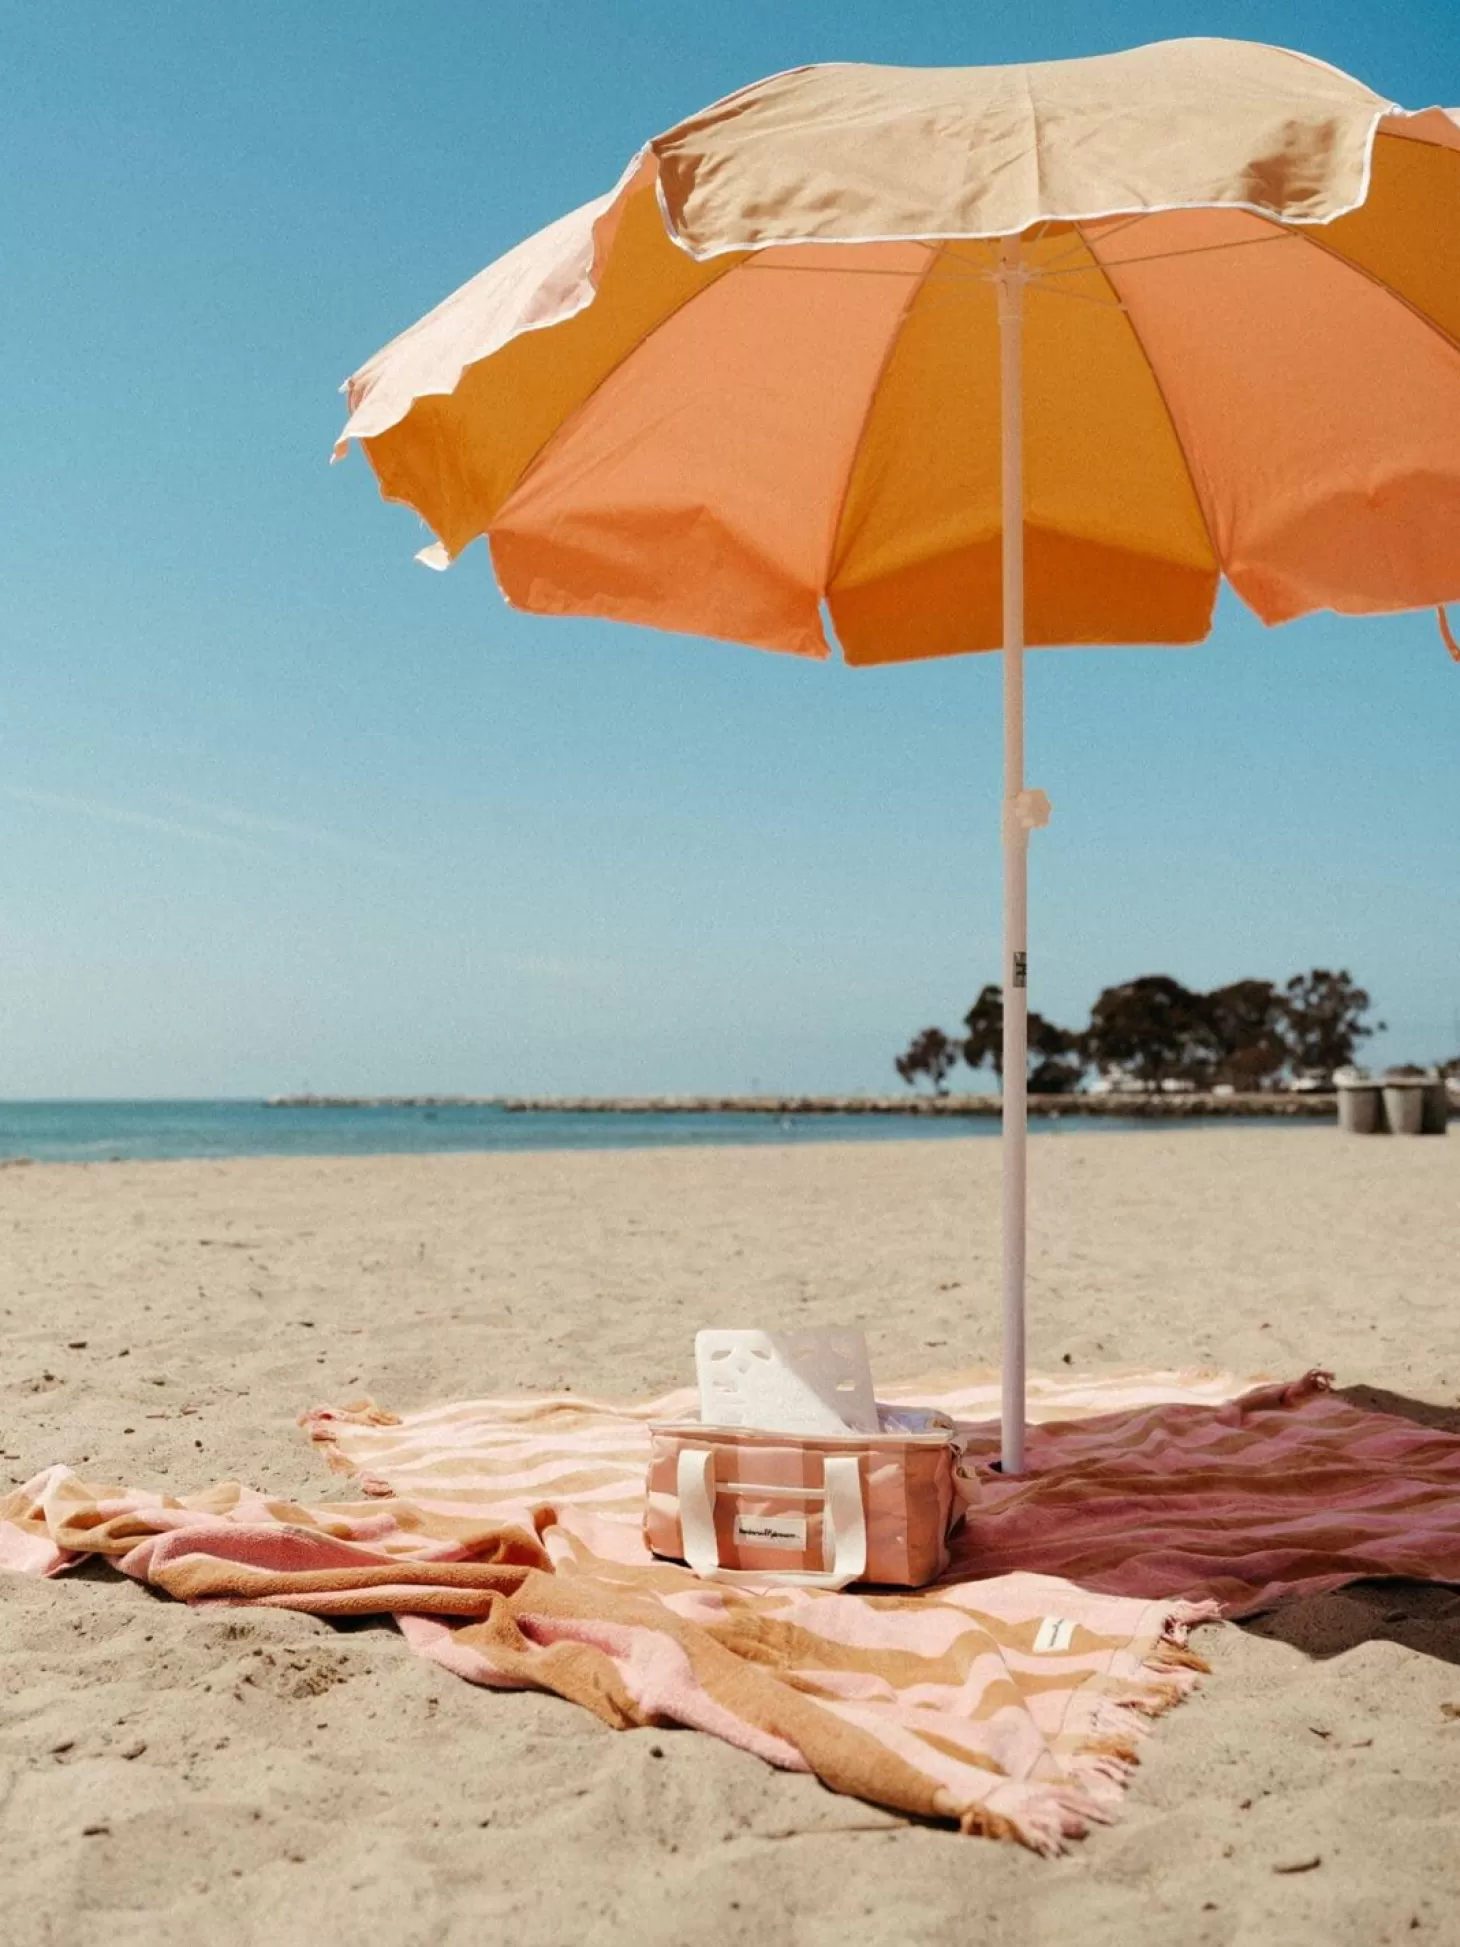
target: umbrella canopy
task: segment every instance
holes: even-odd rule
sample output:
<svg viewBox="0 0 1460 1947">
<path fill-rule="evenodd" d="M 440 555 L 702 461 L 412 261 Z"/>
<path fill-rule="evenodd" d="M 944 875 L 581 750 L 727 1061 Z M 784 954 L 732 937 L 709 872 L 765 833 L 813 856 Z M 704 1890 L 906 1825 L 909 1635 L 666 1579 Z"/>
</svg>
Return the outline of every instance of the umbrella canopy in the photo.
<svg viewBox="0 0 1460 1947">
<path fill-rule="evenodd" d="M 807 68 L 752 86 L 649 143 L 614 191 L 539 233 L 471 282 L 355 374 L 344 438 L 361 441 L 387 495 L 417 509 L 451 558 L 484 534 L 506 598 L 528 611 L 597 615 L 825 656 L 828 619 L 848 661 L 865 665 L 1001 645 L 997 236 L 1023 233 L 1026 638 L 1031 644 L 1193 642 L 1208 633 L 1219 574 L 1268 623 L 1320 608 L 1369 613 L 1460 596 L 1460 127 L 1441 110 L 1409 116 L 1321 62 L 1243 42 L 1183 41 L 1101 58 L 1009 69 Z"/>
<path fill-rule="evenodd" d="M 1024 644 L 1185 643 L 1206 637 L 1221 576 L 1268 623 L 1324 608 L 1359 614 L 1439 604 L 1460 596 L 1460 114 L 1404 111 L 1320 61 L 1251 43 L 1190 39 L 1087 60 L 988 69 L 802 68 L 746 88 L 648 143 L 613 189 L 512 250 L 375 357 L 348 382 L 349 423 L 389 497 L 414 507 L 439 539 L 422 557 L 441 567 L 483 535 L 507 600 L 532 612 L 602 616 L 804 654 L 872 664 L 1004 648 L 1005 1465 L 1022 1465 L 1027 836 L 1049 807 L 1023 784 Z"/>
</svg>

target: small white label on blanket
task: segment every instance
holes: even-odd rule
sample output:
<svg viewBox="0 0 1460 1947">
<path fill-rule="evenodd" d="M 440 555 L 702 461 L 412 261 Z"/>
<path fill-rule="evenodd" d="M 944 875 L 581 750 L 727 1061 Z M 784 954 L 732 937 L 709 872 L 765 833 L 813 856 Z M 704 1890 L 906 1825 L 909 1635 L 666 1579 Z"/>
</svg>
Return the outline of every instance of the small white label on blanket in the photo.
<svg viewBox="0 0 1460 1947">
<path fill-rule="evenodd" d="M 736 1544 L 751 1547 L 800 1551 L 805 1549 L 807 1537 L 806 1517 L 800 1515 L 752 1516 L 736 1514 L 733 1525 L 733 1537 Z"/>
<path fill-rule="evenodd" d="M 1033 1648 L 1035 1652 L 1057 1653 L 1067 1651 L 1071 1644 L 1076 1624 L 1073 1619 L 1046 1616 L 1041 1623 L 1034 1640 Z"/>
</svg>

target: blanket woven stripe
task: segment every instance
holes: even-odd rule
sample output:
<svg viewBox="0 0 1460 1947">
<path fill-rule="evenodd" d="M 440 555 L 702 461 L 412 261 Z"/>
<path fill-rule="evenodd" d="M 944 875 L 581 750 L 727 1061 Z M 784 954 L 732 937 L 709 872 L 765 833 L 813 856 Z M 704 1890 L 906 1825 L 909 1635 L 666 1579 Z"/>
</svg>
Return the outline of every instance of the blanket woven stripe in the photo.
<svg viewBox="0 0 1460 1947">
<path fill-rule="evenodd" d="M 1053 1853 L 1116 1810 L 1149 1720 L 1185 1696 L 1203 1667 L 1184 1644 L 1192 1624 L 1368 1574 L 1460 1579 L 1460 1438 L 1357 1409 L 1327 1393 L 1324 1375 L 1258 1390 L 1225 1374 L 1139 1373 L 1033 1382 L 1029 1477 L 983 1476 L 983 1496 L 960 1533 L 949 1578 L 932 1590 L 892 1595 L 716 1586 L 648 1555 L 641 1535 L 649 1420 L 688 1415 L 692 1394 L 630 1404 L 564 1395 L 461 1402 L 398 1418 L 367 1401 L 302 1416 L 333 1467 L 353 1475 L 366 1501 L 303 1507 L 225 1484 L 184 1499 L 91 1486 L 55 1467 L 0 1502 L 0 1565 L 49 1574 L 90 1552 L 190 1603 L 262 1603 L 330 1615 L 393 1612 L 412 1647 L 468 1680 L 503 1688 L 539 1687 L 586 1706 L 611 1725 L 679 1724 L 719 1736 L 778 1766 L 813 1771 L 834 1790 Z M 963 1426 L 973 1460 L 995 1458 L 997 1377 L 974 1374 L 888 1393 L 889 1400 L 941 1406 Z"/>
</svg>

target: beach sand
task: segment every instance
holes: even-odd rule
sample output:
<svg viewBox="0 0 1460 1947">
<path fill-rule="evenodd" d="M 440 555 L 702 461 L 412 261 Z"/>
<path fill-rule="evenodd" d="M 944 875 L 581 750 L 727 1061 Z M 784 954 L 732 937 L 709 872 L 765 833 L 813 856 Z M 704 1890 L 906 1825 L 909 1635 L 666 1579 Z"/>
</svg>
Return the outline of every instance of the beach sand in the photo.
<svg viewBox="0 0 1460 1947">
<path fill-rule="evenodd" d="M 890 1824 L 884 1815 L 693 1733 L 611 1731 L 557 1699 L 476 1690 L 411 1655 L 388 1623 L 345 1629 L 276 1611 L 199 1614 L 87 1569 L 47 1584 L 0 1577 L 0 1938 L 28 1943 L 434 1943 L 837 1943 L 1351 1943 L 1460 1941 L 1460 1720 L 1460 1593 L 1376 1584 L 1197 1636 L 1215 1671 L 1202 1692 L 1155 1728 L 1122 1819 L 1051 1863 L 1014 1847 Z M 0 1486 L 64 1460 L 88 1477 L 182 1491 L 230 1476 L 314 1500 L 344 1493 L 294 1424 L 299 1408 L 369 1392 L 393 1408 L 511 1389 L 638 1393 L 687 1381 L 698 1324 L 851 1321 L 865 1326 L 882 1380 L 996 1361 L 998 1144 L 984 1139 L 743 1149 L 11 1168 L 0 1172 Z M 1037 1133 L 1031 1140 L 1031 1365 L 1211 1364 L 1288 1376 L 1310 1366 L 1460 1415 L 1460 1141 L 1345 1140 L 1326 1128 Z"/>
</svg>

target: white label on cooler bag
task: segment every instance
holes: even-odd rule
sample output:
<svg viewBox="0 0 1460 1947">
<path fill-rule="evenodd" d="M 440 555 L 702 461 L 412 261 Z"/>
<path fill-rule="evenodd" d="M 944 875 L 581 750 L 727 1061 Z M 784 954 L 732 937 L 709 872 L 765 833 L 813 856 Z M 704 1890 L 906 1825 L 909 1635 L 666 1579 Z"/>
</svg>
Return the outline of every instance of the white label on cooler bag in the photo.
<svg viewBox="0 0 1460 1947">
<path fill-rule="evenodd" d="M 791 1514 L 770 1516 L 743 1515 L 737 1513 L 734 1518 L 733 1537 L 735 1544 L 753 1548 L 780 1549 L 790 1551 L 804 1551 L 807 1539 L 807 1525 L 805 1516 Z"/>
</svg>

